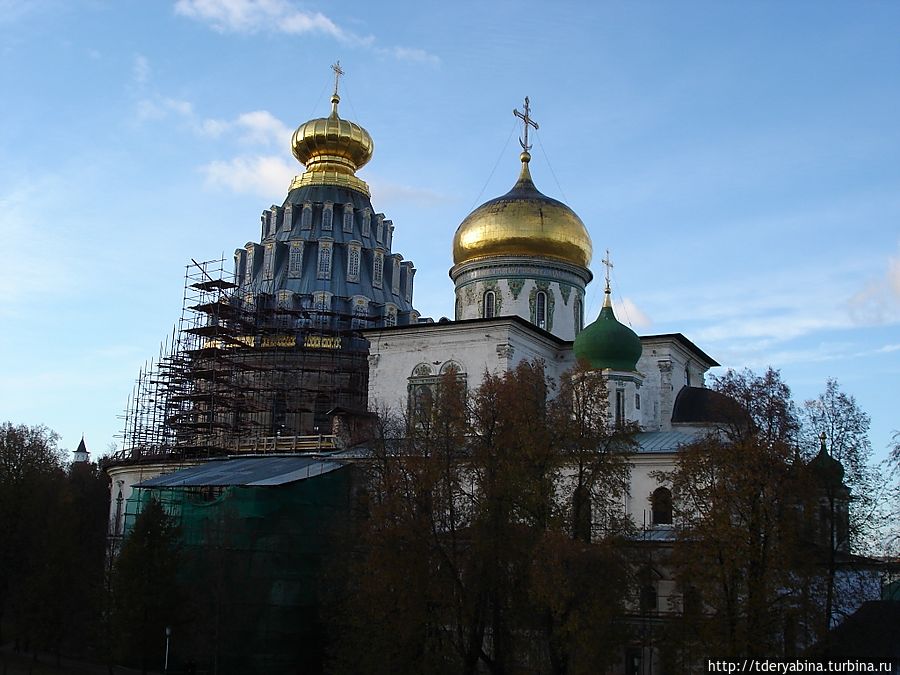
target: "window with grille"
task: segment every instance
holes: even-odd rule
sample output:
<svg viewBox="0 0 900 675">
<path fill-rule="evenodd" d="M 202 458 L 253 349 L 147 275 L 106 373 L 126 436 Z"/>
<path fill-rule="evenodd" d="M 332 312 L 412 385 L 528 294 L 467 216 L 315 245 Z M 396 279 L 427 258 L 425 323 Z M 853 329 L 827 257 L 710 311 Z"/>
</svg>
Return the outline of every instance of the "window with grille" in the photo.
<svg viewBox="0 0 900 675">
<path fill-rule="evenodd" d="M 288 276 L 292 278 L 300 278 L 302 270 L 303 241 L 293 241 L 290 245 L 288 268 Z"/>
<path fill-rule="evenodd" d="M 330 202 L 326 202 L 323 209 L 322 220 L 322 231 L 332 231 L 333 213 L 333 206 Z"/>
<path fill-rule="evenodd" d="M 355 282 L 359 280 L 361 251 L 360 247 L 351 245 L 348 250 L 347 281 Z"/>
<path fill-rule="evenodd" d="M 383 281 L 383 268 L 384 262 L 383 257 L 383 253 L 376 251 L 374 255 L 373 274 L 373 286 L 381 289 Z"/>
<path fill-rule="evenodd" d="M 317 270 L 317 278 L 322 279 L 330 279 L 331 275 L 332 247 L 332 242 L 319 242 L 319 252 Z"/>
</svg>

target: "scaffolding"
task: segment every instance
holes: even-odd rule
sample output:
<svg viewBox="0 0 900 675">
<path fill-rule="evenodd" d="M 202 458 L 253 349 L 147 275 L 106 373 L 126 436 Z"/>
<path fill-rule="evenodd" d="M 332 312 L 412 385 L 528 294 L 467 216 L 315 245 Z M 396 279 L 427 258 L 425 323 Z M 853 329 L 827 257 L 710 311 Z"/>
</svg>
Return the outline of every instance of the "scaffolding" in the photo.
<svg viewBox="0 0 900 675">
<path fill-rule="evenodd" d="M 375 317 L 344 314 L 315 306 L 297 296 L 287 298 L 236 284 L 223 259 L 201 262 L 193 261 L 186 266 L 182 311 L 177 326 L 161 346 L 159 356 L 141 369 L 125 410 L 121 450 L 114 459 L 118 461 L 158 461 L 191 460 L 238 453 L 319 451 L 334 446 L 333 419 L 336 414 L 359 415 L 365 413 L 368 378 L 368 344 L 358 331 L 374 324 Z"/>
</svg>

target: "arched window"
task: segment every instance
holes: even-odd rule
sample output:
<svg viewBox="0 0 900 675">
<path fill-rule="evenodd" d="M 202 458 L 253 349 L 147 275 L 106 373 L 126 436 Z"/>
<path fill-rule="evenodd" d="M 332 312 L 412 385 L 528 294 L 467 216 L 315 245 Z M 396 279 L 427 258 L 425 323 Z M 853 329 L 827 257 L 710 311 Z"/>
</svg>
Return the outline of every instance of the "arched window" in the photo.
<svg viewBox="0 0 900 675">
<path fill-rule="evenodd" d="M 641 612 L 655 612 L 658 608 L 658 596 L 656 586 L 651 582 L 645 582 L 640 589 L 640 608 Z"/>
<path fill-rule="evenodd" d="M 351 282 L 357 282 L 359 279 L 361 250 L 360 246 L 351 244 L 348 248 L 348 257 L 347 280 Z"/>
<path fill-rule="evenodd" d="M 382 287 L 383 279 L 383 272 L 384 266 L 383 253 L 379 251 L 374 252 L 373 267 L 373 286 L 380 289 Z"/>
<path fill-rule="evenodd" d="M 493 318 L 495 314 L 495 295 L 494 291 L 488 291 L 484 294 L 483 303 L 484 306 L 483 311 L 483 318 Z"/>
<path fill-rule="evenodd" d="M 672 524 L 673 517 L 672 496 L 670 490 L 664 487 L 659 487 L 651 494 L 652 521 L 652 525 Z"/>
<path fill-rule="evenodd" d="M 317 279 L 331 279 L 332 244 L 330 241 L 319 241 L 319 253 L 317 271 Z"/>
<path fill-rule="evenodd" d="M 546 329 L 547 325 L 547 294 L 543 291 L 539 291 L 536 296 L 535 300 L 536 316 L 536 324 L 539 328 Z"/>
<path fill-rule="evenodd" d="M 288 269 L 288 276 L 291 278 L 299 278 L 302 272 L 303 240 L 294 240 L 290 242 Z"/>
</svg>

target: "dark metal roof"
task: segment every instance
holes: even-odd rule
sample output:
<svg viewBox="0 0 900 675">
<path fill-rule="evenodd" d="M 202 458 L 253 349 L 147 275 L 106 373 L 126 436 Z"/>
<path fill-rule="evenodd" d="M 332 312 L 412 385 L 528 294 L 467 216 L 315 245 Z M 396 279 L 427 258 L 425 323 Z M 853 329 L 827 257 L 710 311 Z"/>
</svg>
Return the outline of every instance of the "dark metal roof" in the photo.
<svg viewBox="0 0 900 675">
<path fill-rule="evenodd" d="M 699 423 L 703 424 L 722 423 L 731 423 L 747 420 L 747 414 L 735 400 L 717 391 L 699 387 L 684 386 L 677 394 L 673 407 L 672 423 Z"/>
<path fill-rule="evenodd" d="M 139 483 L 134 487 L 145 488 L 192 487 L 211 486 L 276 486 L 298 481 L 328 473 L 344 466 L 342 462 L 306 457 L 296 457 L 265 456 L 216 460 L 212 460 L 200 465 L 161 475 L 155 478 Z"/>
</svg>

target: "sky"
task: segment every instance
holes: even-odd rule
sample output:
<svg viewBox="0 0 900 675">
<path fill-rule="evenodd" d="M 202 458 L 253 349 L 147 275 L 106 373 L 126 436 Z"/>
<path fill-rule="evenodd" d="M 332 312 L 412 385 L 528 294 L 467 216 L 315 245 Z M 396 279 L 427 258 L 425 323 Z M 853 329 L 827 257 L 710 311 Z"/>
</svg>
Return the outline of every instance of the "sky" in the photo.
<svg viewBox="0 0 900 675">
<path fill-rule="evenodd" d="M 73 451 L 83 434 L 94 458 L 119 441 L 122 413 L 141 365 L 156 354 L 181 313 L 185 266 L 193 260 L 230 259 L 234 249 L 259 238 L 259 213 L 284 200 L 291 178 L 303 170 L 290 154 L 290 133 L 305 120 L 327 115 L 335 60 L 343 66 L 341 115 L 362 124 L 375 139 L 374 159 L 358 173 L 371 187 L 373 206 L 395 222 L 394 248 L 417 265 L 415 306 L 425 317 L 453 316 L 451 240 L 456 227 L 478 204 L 508 191 L 518 175 L 518 127 L 512 112 L 528 95 L 536 122 L 531 173 L 540 191 L 565 202 L 584 220 L 595 246 L 585 316 L 600 312 L 604 250 L 610 250 L 617 316 L 641 334 L 681 332 L 727 368 L 779 369 L 798 402 L 817 396 L 832 377 L 872 416 L 872 447 L 883 457 L 900 420 L 900 3 L 890 2 L 450 2 L 302 2 L 295 0 L 0 0 L 0 241 L 6 249 L 0 283 L 0 421 L 46 425 L 60 434 L 60 447 Z"/>
</svg>

